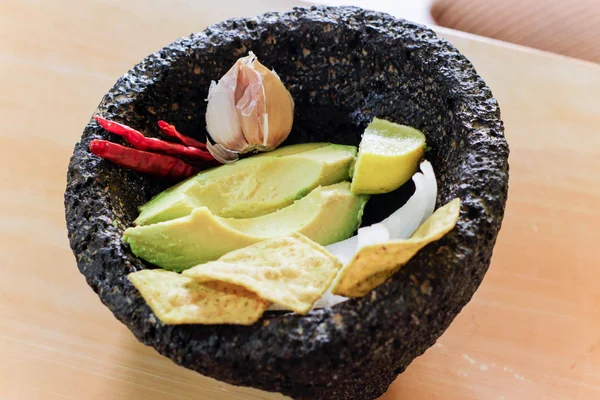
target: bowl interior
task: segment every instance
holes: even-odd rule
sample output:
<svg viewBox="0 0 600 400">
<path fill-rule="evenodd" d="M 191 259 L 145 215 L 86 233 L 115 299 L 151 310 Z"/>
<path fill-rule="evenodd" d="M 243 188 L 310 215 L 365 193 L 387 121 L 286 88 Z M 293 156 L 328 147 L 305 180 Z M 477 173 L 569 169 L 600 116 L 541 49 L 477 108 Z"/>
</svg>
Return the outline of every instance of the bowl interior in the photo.
<svg viewBox="0 0 600 400">
<path fill-rule="evenodd" d="M 451 153 L 442 164 L 437 155 L 441 149 L 447 149 L 457 137 L 445 134 L 453 128 L 454 93 L 444 90 L 437 71 L 426 67 L 428 49 L 413 49 L 408 47 L 400 52 L 401 57 L 391 57 L 380 49 L 389 45 L 387 38 L 379 35 L 376 29 L 366 32 L 346 30 L 343 25 L 331 24 L 329 33 L 323 37 L 321 25 L 313 33 L 309 27 L 302 26 L 295 28 L 303 32 L 284 32 L 246 39 L 233 38 L 219 45 L 218 49 L 192 47 L 177 58 L 138 96 L 128 105 L 135 112 L 125 116 L 121 114 L 116 117 L 148 134 L 159 136 L 156 122 L 162 119 L 174 124 L 184 133 L 202 140 L 206 137 L 205 119 L 206 99 L 211 81 L 218 81 L 239 58 L 252 50 L 264 65 L 276 71 L 291 92 L 295 103 L 295 118 L 292 132 L 284 144 L 321 141 L 357 145 L 368 122 L 375 116 L 418 128 L 425 133 L 430 150 L 426 156 L 439 174 L 443 175 L 445 164 L 457 164 L 463 154 Z M 414 188 L 409 182 L 405 187 L 391 194 L 373 197 L 366 211 L 364 224 L 369 224 L 381 220 L 400 206 Z M 138 199 L 132 206 L 139 206 L 152 195 L 166 187 L 166 182 L 155 181 L 147 183 L 152 190 L 144 191 L 142 197 L 136 196 L 138 189 L 132 185 L 127 197 Z M 441 185 L 439 197 L 442 203 L 450 199 L 452 185 Z M 304 38 L 313 36 L 315 40 L 298 40 L 299 34 Z"/>
</svg>

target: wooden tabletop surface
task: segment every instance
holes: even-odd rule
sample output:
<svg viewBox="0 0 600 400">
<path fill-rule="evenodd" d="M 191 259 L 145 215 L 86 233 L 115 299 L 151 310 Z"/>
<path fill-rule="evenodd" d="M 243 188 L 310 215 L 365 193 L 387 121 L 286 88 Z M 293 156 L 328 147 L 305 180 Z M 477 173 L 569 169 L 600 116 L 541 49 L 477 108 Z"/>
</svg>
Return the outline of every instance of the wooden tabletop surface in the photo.
<svg viewBox="0 0 600 400">
<path fill-rule="evenodd" d="M 68 161 L 73 146 L 101 98 L 120 75 L 145 56 L 173 40 L 231 15 L 230 11 L 208 10 L 206 1 L 178 0 L 83 1 L 69 0 L 0 0 L 0 191 L 0 246 L 2 273 L 0 280 L 0 399 L 20 400 L 39 399 L 219 399 L 275 399 L 281 396 L 226 385 L 184 369 L 137 342 L 133 335 L 102 305 L 78 271 L 67 241 L 62 202 Z M 460 399 L 528 400 L 545 399 L 600 399 L 600 66 L 442 30 L 438 31 L 467 54 L 499 99 L 511 150 L 510 194 L 504 222 L 490 270 L 476 295 L 438 342 L 408 368 L 389 389 L 383 400 Z M 238 16 L 289 7 L 285 1 L 239 1 Z"/>
</svg>

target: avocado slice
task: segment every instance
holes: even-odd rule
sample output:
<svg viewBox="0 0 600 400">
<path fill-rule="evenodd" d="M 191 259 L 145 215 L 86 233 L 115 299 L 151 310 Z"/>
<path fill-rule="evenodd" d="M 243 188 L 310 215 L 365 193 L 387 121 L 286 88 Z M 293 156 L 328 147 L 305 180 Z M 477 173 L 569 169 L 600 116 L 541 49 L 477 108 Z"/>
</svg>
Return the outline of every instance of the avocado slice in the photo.
<svg viewBox="0 0 600 400">
<path fill-rule="evenodd" d="M 282 209 L 273 213 L 258 217 L 242 219 L 216 217 L 206 206 L 194 209 L 189 215 L 172 220 L 149 225 L 129 228 L 125 231 L 123 240 L 130 244 L 132 250 L 135 255 L 163 268 L 180 271 L 202 263 L 214 260 L 231 251 L 271 238 L 289 235 L 295 232 L 301 233 L 321 245 L 326 245 L 340 241 L 352 236 L 360 224 L 364 207 L 368 199 L 368 195 L 357 195 L 350 192 L 350 182 L 341 182 L 336 184 L 315 189 L 305 197 Z"/>
<path fill-rule="evenodd" d="M 318 186 L 325 186 L 349 179 L 349 169 L 357 154 L 356 147 L 326 143 L 309 143 L 283 147 L 271 152 L 258 155 L 202 172 L 161 193 L 139 208 L 140 214 L 133 224 L 144 225 L 162 222 L 189 215 L 194 209 L 205 206 L 215 215 L 234 218 L 249 218 L 271 213 L 289 205 L 294 201 L 304 196 Z"/>
</svg>

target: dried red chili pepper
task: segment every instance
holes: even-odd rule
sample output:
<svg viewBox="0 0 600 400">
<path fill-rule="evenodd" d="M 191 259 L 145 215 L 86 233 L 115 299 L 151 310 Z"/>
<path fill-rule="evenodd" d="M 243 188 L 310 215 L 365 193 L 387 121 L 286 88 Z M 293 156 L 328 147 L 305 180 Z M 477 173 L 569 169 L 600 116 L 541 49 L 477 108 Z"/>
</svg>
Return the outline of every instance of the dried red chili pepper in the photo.
<svg viewBox="0 0 600 400">
<path fill-rule="evenodd" d="M 179 140 L 183 144 L 187 146 L 192 146 L 204 150 L 207 148 L 206 144 L 199 141 L 188 136 L 184 135 L 177 131 L 176 127 L 173 125 L 159 119 L 158 123 L 159 127 L 164 134 L 168 136 Z"/>
<path fill-rule="evenodd" d="M 145 137 L 141 132 L 122 124 L 112 121 L 107 120 L 97 115 L 93 117 L 103 128 L 110 132 L 121 136 L 130 144 L 139 150 L 154 151 L 172 155 L 175 155 L 207 161 L 211 161 L 215 159 L 206 151 L 196 148 L 168 142 L 158 139 Z"/>
<path fill-rule="evenodd" d="M 130 148 L 104 140 L 98 140 L 96 139 L 91 141 L 89 147 L 91 152 L 98 156 L 113 162 L 123 167 L 160 177 L 172 179 L 185 179 L 195 174 L 200 171 L 180 159 L 174 157 L 162 154 L 157 154 Z"/>
</svg>

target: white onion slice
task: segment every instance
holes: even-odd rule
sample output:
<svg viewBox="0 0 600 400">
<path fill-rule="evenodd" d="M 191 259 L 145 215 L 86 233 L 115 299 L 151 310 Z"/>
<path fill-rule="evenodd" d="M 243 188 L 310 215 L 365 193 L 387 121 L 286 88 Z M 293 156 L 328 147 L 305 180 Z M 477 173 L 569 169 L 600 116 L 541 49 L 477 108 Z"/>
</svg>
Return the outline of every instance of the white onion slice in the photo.
<svg viewBox="0 0 600 400">
<path fill-rule="evenodd" d="M 329 245 L 325 247 L 329 252 L 340 260 L 344 265 L 350 262 L 355 252 L 358 245 L 358 236 L 356 235 L 341 242 L 339 242 Z"/>
<path fill-rule="evenodd" d="M 357 233 L 358 241 L 355 251 L 356 252 L 366 246 L 388 242 L 390 239 L 390 233 L 388 229 L 383 223 L 378 223 L 373 225 L 365 227 L 359 228 Z"/>
<path fill-rule="evenodd" d="M 332 294 L 331 291 L 332 284 L 330 288 L 315 302 L 312 309 L 319 309 L 328 307 L 332 307 L 332 306 L 349 300 L 349 298 Z M 291 311 L 283 306 L 273 303 L 267 310 L 274 311 Z"/>
<path fill-rule="evenodd" d="M 420 165 L 421 172 L 415 173 L 412 178 L 415 184 L 415 191 L 406 203 L 382 222 L 365 227 L 359 228 L 357 235 L 345 240 L 324 247 L 345 265 L 350 262 L 356 253 L 365 246 L 383 243 L 397 239 L 407 239 L 417 230 L 420 225 L 432 215 L 435 207 L 437 196 L 437 183 L 434 171 L 429 161 L 423 161 Z M 348 300 L 348 298 L 331 294 L 332 285 L 314 305 L 313 309 L 330 307 Z M 268 310 L 284 310 L 280 306 L 273 304 Z"/>
<path fill-rule="evenodd" d="M 326 249 L 341 261 L 344 265 L 350 262 L 356 252 L 360 249 L 368 245 L 388 242 L 390 237 L 388 229 L 383 225 L 379 223 L 370 226 L 359 228 L 357 235 L 343 241 L 327 246 Z M 346 297 L 335 295 L 331 293 L 332 284 L 319 300 L 314 304 L 313 309 L 323 308 L 333 306 L 349 299 Z M 281 309 L 272 306 L 268 309 Z"/>
<path fill-rule="evenodd" d="M 424 215 L 419 225 L 419 226 L 427 220 L 434 212 L 437 198 L 437 182 L 433 168 L 429 161 L 424 161 L 420 166 L 421 171 L 422 171 L 425 178 L 425 187 L 428 192 L 426 196 L 427 200 L 427 204 Z"/>
<path fill-rule="evenodd" d="M 405 204 L 405 205 L 396 211 L 381 223 L 389 229 L 391 239 L 408 239 L 418 227 L 422 218 L 425 214 L 427 203 L 427 197 L 428 191 L 425 186 L 425 179 L 422 173 L 416 173 L 412 178 L 415 184 L 415 192 Z"/>
<path fill-rule="evenodd" d="M 315 304 L 314 303 L 313 309 L 317 309 L 322 308 L 331 307 L 335 305 L 349 300 L 349 298 L 332 294 L 331 291 L 331 286 Z"/>
</svg>

